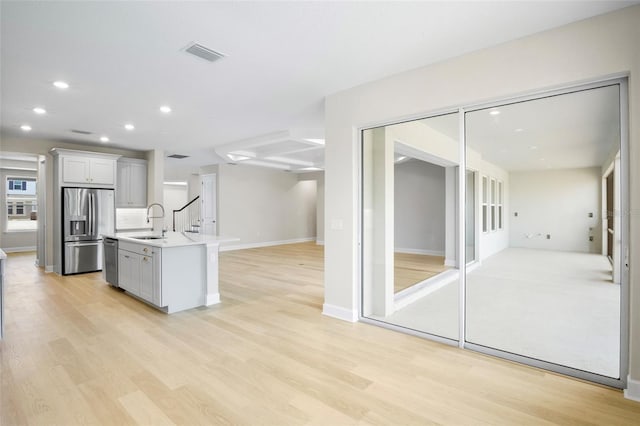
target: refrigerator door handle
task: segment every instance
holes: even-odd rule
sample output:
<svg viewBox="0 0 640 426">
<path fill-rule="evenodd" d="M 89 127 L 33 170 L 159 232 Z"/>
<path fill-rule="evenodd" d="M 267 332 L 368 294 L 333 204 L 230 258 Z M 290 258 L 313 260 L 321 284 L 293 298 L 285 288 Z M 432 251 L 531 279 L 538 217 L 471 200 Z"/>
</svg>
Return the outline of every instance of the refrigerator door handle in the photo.
<svg viewBox="0 0 640 426">
<path fill-rule="evenodd" d="M 90 193 L 87 195 L 88 207 L 88 234 L 93 237 L 93 211 L 92 206 L 93 208 L 92 201 L 92 197 Z"/>
<path fill-rule="evenodd" d="M 91 232 L 92 238 L 96 239 L 96 216 L 97 212 L 96 211 L 95 198 L 95 194 L 91 193 L 89 194 L 90 200 L 90 209 L 91 215 L 90 213 L 91 218 L 90 220 Z"/>
</svg>

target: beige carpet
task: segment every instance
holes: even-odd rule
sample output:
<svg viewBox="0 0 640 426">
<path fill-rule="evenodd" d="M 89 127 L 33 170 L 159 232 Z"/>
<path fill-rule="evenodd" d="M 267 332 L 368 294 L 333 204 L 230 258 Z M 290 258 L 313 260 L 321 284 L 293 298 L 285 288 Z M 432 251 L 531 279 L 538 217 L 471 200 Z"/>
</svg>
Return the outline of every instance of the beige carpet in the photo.
<svg viewBox="0 0 640 426">
<path fill-rule="evenodd" d="M 467 341 L 477 344 L 611 377 L 617 377 L 619 373 L 620 335 L 620 287 L 611 282 L 611 267 L 607 259 L 602 255 L 510 248 L 487 259 L 467 276 L 466 317 Z M 454 339 L 458 336 L 458 282 L 444 287 L 385 318 L 377 318 L 386 322 Z"/>
</svg>

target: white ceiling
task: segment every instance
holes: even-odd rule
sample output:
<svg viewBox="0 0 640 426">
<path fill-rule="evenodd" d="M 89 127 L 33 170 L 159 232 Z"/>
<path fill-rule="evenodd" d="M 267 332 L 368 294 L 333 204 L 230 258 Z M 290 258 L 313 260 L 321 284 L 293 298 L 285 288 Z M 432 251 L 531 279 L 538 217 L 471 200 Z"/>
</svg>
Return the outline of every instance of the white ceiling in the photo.
<svg viewBox="0 0 640 426">
<path fill-rule="evenodd" d="M 465 118 L 466 144 L 485 160 L 507 171 L 519 171 L 602 167 L 612 154 L 620 150 L 620 97 L 618 84 L 546 97 L 467 112 Z M 418 120 L 423 124 L 450 138 L 453 142 L 459 140 L 459 122 L 457 112 Z M 396 144 L 395 152 L 425 161 L 429 154 L 419 154 L 408 152 Z M 426 161 L 446 166 L 436 158 Z M 500 112 L 496 116 L 490 112 Z"/>
<path fill-rule="evenodd" d="M 373 80 L 630 5 L 637 2 L 601 1 L 537 2 L 115 2 L 1 2 L 1 125 L 4 133 L 22 134 L 18 127 L 26 122 L 33 128 L 30 137 L 98 144 L 98 136 L 107 135 L 112 146 L 143 150 L 158 148 L 168 153 L 193 154 L 188 164 L 203 165 L 221 161 L 213 147 L 224 153 L 240 142 L 294 129 L 304 139 L 305 128 L 313 139 L 324 125 L 323 99 L 326 95 Z M 181 51 L 192 41 L 226 54 L 225 58 L 211 64 Z M 56 80 L 65 80 L 72 86 L 63 92 L 50 84 Z M 157 111 L 160 105 L 169 104 L 174 111 L 166 116 Z M 48 109 L 46 114 L 38 117 L 31 111 L 36 105 Z M 136 130 L 128 133 L 122 126 L 127 122 L 135 123 Z M 72 133 L 71 128 L 93 132 L 89 136 Z"/>
<path fill-rule="evenodd" d="M 482 154 L 484 159 L 509 171 L 515 171 L 549 169 L 565 169 L 591 167 L 602 167 L 609 156 L 618 150 L 620 145 L 620 126 L 619 89 L 617 85 L 539 99 L 471 112 L 466 117 L 467 146 Z M 500 115 L 491 115 L 490 111 L 499 111 Z"/>
</svg>

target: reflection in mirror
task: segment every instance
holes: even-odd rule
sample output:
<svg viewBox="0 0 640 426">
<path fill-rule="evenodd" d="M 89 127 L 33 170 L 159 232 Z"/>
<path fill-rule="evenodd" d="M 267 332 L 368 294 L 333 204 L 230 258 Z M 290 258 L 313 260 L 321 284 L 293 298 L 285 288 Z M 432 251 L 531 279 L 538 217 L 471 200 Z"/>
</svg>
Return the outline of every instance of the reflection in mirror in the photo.
<svg viewBox="0 0 640 426">
<path fill-rule="evenodd" d="M 468 266 L 466 281 L 466 340 L 471 343 L 614 378 L 620 375 L 620 214 L 621 187 L 620 160 L 620 85 L 602 87 L 469 112 L 465 116 L 468 167 L 479 172 L 478 199 L 466 196 L 466 209 L 477 208 L 479 215 L 474 220 L 476 234 L 475 268 Z"/>
<path fill-rule="evenodd" d="M 458 113 L 387 126 L 363 131 L 362 140 L 363 179 L 362 186 L 363 277 L 362 308 L 365 317 L 454 340 L 458 339 L 459 266 L 457 260 L 457 181 L 459 152 L 458 131 Z"/>
</svg>

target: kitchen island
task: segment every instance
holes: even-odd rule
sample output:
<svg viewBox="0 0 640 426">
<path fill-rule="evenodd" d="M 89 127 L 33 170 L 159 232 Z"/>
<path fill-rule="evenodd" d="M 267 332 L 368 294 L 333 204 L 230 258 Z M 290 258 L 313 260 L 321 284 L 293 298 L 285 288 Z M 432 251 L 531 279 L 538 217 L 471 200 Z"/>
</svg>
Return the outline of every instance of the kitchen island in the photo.
<svg viewBox="0 0 640 426">
<path fill-rule="evenodd" d="M 158 235 L 127 233 L 119 233 L 103 236 L 118 240 L 117 267 L 118 287 L 135 297 L 142 300 L 167 313 L 173 313 L 196 307 L 213 305 L 220 302 L 218 279 L 218 251 L 221 243 L 235 241 L 239 239 L 192 233 L 169 232 L 164 236 Z"/>
</svg>

